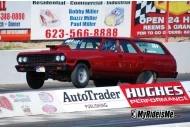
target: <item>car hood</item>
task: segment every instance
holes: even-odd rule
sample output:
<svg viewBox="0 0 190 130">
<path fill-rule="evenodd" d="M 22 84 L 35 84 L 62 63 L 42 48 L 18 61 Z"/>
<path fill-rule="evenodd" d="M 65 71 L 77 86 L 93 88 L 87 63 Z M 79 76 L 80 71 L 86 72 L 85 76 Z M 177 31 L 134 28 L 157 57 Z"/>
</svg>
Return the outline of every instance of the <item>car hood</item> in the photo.
<svg viewBox="0 0 190 130">
<path fill-rule="evenodd" d="M 33 55 L 48 54 L 60 54 L 60 53 L 64 54 L 64 49 L 66 51 L 67 50 L 71 50 L 69 46 L 54 45 L 47 45 L 46 47 L 51 49 L 47 50 L 35 51 L 21 52 L 20 51 L 19 55 Z"/>
<path fill-rule="evenodd" d="M 56 51 L 48 50 L 44 50 L 42 51 L 38 51 L 24 52 L 20 52 L 19 55 L 36 55 L 49 54 L 59 54 L 64 52 L 62 51 Z"/>
</svg>

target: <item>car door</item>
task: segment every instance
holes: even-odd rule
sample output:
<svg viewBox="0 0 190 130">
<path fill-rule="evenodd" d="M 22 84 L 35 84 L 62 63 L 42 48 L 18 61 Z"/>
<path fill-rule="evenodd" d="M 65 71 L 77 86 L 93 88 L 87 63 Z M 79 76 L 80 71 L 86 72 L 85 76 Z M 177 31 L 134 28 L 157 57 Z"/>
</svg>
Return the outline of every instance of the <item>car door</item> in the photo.
<svg viewBox="0 0 190 130">
<path fill-rule="evenodd" d="M 139 75 L 143 70 L 145 66 L 145 62 L 143 57 L 142 54 L 143 53 L 138 53 L 138 52 L 132 44 L 130 40 L 126 39 L 128 40 L 119 40 L 120 47 L 121 51 L 123 57 L 121 58 L 123 59 L 122 62 L 122 72 L 124 76 L 135 77 Z"/>
<path fill-rule="evenodd" d="M 167 54 L 167 52 L 160 44 L 156 42 L 140 41 L 136 40 L 135 43 L 138 47 L 144 54 L 144 58 L 146 63 L 147 63 L 146 68 L 150 70 L 154 70 L 158 72 L 160 77 L 163 77 L 173 75 L 173 73 L 176 67 L 174 63 L 173 65 L 173 57 L 171 55 Z"/>
<path fill-rule="evenodd" d="M 99 64 L 99 68 L 101 75 L 108 76 L 117 77 L 119 76 L 121 71 L 122 71 L 122 57 L 121 53 L 120 53 L 118 48 L 119 48 L 118 40 L 112 39 L 104 39 L 103 44 L 100 50 L 100 57 Z"/>
</svg>

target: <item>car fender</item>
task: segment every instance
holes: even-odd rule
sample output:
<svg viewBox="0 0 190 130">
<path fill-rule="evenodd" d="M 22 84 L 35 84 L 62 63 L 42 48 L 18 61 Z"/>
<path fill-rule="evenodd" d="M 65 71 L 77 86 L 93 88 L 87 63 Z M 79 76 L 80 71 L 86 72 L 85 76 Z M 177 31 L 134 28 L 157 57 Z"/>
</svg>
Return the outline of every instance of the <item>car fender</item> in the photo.
<svg viewBox="0 0 190 130">
<path fill-rule="evenodd" d="M 73 70 L 75 68 L 78 63 L 85 63 L 90 70 L 90 75 L 92 75 L 92 69 L 90 68 L 92 68 L 91 64 L 92 65 L 90 61 L 86 59 L 79 59 L 75 61 L 74 67 Z"/>
<path fill-rule="evenodd" d="M 156 72 L 158 78 L 159 76 L 159 74 L 157 70 L 155 69 L 150 69 L 146 68 L 141 72 L 139 73 L 141 73 L 145 71 L 152 71 Z"/>
</svg>

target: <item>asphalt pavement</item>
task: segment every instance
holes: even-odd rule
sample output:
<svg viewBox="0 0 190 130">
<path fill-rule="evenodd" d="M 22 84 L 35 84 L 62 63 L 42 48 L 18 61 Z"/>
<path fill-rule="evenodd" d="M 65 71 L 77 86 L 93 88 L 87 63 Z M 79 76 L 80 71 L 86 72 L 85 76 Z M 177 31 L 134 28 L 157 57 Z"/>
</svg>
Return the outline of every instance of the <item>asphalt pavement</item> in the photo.
<svg viewBox="0 0 190 130">
<path fill-rule="evenodd" d="M 3 127 L 130 127 L 145 126 L 154 125 L 179 123 L 190 122 L 190 106 L 188 105 L 179 105 L 177 106 L 169 106 L 155 107 L 151 107 L 137 108 L 140 110 L 171 110 L 175 112 L 175 114 L 179 115 L 180 118 L 174 118 L 166 119 L 160 118 L 144 119 L 132 119 L 131 116 L 131 112 L 132 108 L 112 109 L 108 110 L 88 111 L 82 112 L 64 113 L 51 115 L 46 115 L 30 116 L 22 117 L 6 118 L 0 119 L 0 126 Z"/>
<path fill-rule="evenodd" d="M 5 84 L 0 84 L 0 93 L 8 93 L 12 92 L 29 91 L 35 91 L 37 90 L 33 90 L 26 84 L 9 84 L 3 85 Z M 39 90 L 45 91 L 46 90 L 50 90 L 67 89 L 76 89 L 71 82 L 60 82 L 57 81 L 53 82 L 45 82 L 44 86 Z M 158 79 L 158 82 L 162 82 L 179 81 L 190 81 L 190 74 L 179 74 L 177 78 L 176 79 L 170 78 L 164 78 L 164 79 L 162 78 Z M 95 87 L 92 81 L 90 81 L 87 87 L 88 88 L 93 88 Z"/>
</svg>

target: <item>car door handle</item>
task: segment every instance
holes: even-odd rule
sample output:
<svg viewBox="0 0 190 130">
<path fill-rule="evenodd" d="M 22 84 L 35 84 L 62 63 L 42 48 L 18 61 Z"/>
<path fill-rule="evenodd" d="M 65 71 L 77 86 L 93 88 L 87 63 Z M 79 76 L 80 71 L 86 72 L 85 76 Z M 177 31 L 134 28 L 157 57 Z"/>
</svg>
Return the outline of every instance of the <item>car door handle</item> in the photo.
<svg viewBox="0 0 190 130">
<path fill-rule="evenodd" d="M 117 55 L 120 57 L 123 57 L 122 54 Z"/>
<path fill-rule="evenodd" d="M 139 58 L 143 59 L 144 57 L 143 56 L 139 56 Z"/>
</svg>

